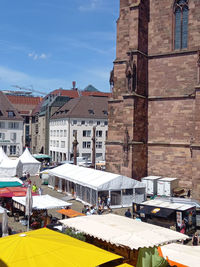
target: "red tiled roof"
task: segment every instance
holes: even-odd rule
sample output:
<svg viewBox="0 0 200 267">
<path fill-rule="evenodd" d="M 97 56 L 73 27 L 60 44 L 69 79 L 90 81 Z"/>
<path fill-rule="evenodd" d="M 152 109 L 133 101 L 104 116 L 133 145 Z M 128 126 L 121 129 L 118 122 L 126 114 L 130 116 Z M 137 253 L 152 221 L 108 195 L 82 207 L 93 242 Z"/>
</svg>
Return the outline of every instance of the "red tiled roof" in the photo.
<svg viewBox="0 0 200 267">
<path fill-rule="evenodd" d="M 67 96 L 71 98 L 74 98 L 79 97 L 79 94 L 77 90 L 67 90 L 61 89 L 57 89 L 53 91 L 49 94 L 55 95 L 66 96 Z"/>
<path fill-rule="evenodd" d="M 42 98 L 41 97 L 37 97 L 23 96 L 7 95 L 7 97 L 12 104 L 19 104 L 24 105 L 22 104 L 29 105 L 37 105 L 40 101 L 41 103 Z"/>
<path fill-rule="evenodd" d="M 111 97 L 112 95 L 112 93 L 102 92 L 98 92 L 100 91 L 96 92 L 97 91 L 93 92 L 85 91 L 81 91 L 81 95 L 84 96 L 100 96 Z"/>
</svg>

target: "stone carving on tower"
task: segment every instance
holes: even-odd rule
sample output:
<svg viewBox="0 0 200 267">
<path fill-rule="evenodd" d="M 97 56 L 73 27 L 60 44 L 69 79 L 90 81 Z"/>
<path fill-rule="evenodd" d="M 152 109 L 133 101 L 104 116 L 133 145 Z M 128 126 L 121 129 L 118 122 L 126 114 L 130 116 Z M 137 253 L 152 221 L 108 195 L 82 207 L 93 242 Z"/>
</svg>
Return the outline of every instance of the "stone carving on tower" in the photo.
<svg viewBox="0 0 200 267">
<path fill-rule="evenodd" d="M 110 79 L 109 80 L 111 93 L 113 91 L 114 83 L 114 67 L 110 73 Z"/>
<path fill-rule="evenodd" d="M 197 63 L 197 69 L 198 67 L 197 72 L 197 84 L 200 85 L 200 50 L 198 50 L 197 55 L 198 56 Z"/>
<path fill-rule="evenodd" d="M 133 60 L 133 55 L 131 52 L 129 55 L 129 59 L 126 63 L 126 68 L 125 72 L 126 76 L 126 86 L 128 93 L 133 93 L 136 89 L 136 64 L 134 58 Z"/>
<path fill-rule="evenodd" d="M 124 137 L 123 149 L 124 153 L 124 166 L 126 166 L 127 168 L 128 164 L 128 155 L 130 143 L 129 145 L 129 139 L 130 139 L 127 127 L 126 126 Z"/>
</svg>

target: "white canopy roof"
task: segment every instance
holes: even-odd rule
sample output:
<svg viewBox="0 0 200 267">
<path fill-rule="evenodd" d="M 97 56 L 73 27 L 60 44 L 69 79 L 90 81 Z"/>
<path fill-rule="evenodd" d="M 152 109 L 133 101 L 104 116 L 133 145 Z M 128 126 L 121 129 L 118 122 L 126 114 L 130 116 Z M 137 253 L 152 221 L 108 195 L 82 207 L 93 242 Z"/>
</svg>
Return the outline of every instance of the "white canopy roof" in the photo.
<svg viewBox="0 0 200 267">
<path fill-rule="evenodd" d="M 23 163 L 39 163 L 40 165 L 40 162 L 35 159 L 30 153 L 27 147 L 26 148 L 23 153 L 19 158 L 22 162 Z"/>
<path fill-rule="evenodd" d="M 101 190 L 120 189 L 118 190 L 132 188 L 145 187 L 145 184 L 142 183 L 130 178 L 121 175 L 88 168 L 78 166 L 71 164 L 64 164 L 60 166 L 53 169 L 48 170 L 49 174 L 52 176 L 56 176 L 84 186 L 86 186 L 96 190 Z"/>
<path fill-rule="evenodd" d="M 0 177 L 13 177 L 17 175 L 19 177 L 23 176 L 22 175 L 22 164 L 20 160 L 19 159 L 13 160 L 12 160 L 7 157 L 8 158 L 4 158 L 0 164 Z"/>
<path fill-rule="evenodd" d="M 1 146 L 0 149 L 0 163 L 1 163 L 3 159 L 8 159 L 8 156 L 7 156 Z"/>
<path fill-rule="evenodd" d="M 164 258 L 168 257 L 170 261 L 171 260 L 174 261 L 177 263 L 182 264 L 186 266 L 193 267 L 199 267 L 200 265 L 200 247 L 198 246 L 187 246 L 179 244 L 169 244 L 161 247 L 161 248 Z"/>
<path fill-rule="evenodd" d="M 59 199 L 53 197 L 49 195 L 40 195 L 36 196 L 33 196 L 33 209 L 39 210 L 46 209 L 52 209 L 66 207 L 72 205 L 72 204 Z M 26 206 L 26 197 L 13 197 L 12 199 L 16 202 L 24 206 Z"/>
<path fill-rule="evenodd" d="M 41 163 L 34 158 L 30 153 L 28 149 L 29 148 L 26 148 L 22 155 L 18 158 L 22 161 L 23 167 L 23 172 L 28 172 L 31 174 L 29 175 L 34 175 L 38 173 L 40 168 Z"/>
<path fill-rule="evenodd" d="M 79 217 L 70 219 L 60 220 L 62 224 L 68 227 L 73 228 L 86 234 L 113 244 L 119 246 L 123 246 L 128 247 L 132 249 L 136 249 L 146 247 L 152 247 L 178 240 L 183 240 L 189 238 L 187 236 L 175 231 L 161 227 L 139 221 L 122 216 L 111 214 L 105 215 L 96 215 Z"/>
<path fill-rule="evenodd" d="M 162 208 L 166 208 L 176 210 L 180 210 L 182 211 L 195 207 L 194 203 L 193 205 L 189 203 L 187 204 L 175 202 L 172 202 L 159 199 L 155 199 L 153 200 L 149 200 L 142 203 L 142 205 L 146 205 L 158 207 Z"/>
</svg>

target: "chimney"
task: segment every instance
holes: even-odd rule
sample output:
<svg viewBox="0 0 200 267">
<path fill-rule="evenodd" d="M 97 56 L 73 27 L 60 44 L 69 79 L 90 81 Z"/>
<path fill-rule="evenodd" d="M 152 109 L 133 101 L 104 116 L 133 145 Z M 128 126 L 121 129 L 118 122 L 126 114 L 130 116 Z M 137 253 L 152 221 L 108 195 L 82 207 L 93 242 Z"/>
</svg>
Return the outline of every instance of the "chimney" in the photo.
<svg viewBox="0 0 200 267">
<path fill-rule="evenodd" d="M 76 81 L 73 81 L 72 84 L 72 89 L 75 90 L 76 90 Z"/>
</svg>

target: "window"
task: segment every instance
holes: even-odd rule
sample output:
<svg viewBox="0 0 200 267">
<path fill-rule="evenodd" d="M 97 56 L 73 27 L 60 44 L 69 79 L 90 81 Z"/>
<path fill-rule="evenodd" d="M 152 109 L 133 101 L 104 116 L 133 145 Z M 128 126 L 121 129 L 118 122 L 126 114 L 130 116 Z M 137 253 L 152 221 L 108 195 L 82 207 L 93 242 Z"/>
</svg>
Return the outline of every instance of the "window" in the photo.
<svg viewBox="0 0 200 267">
<path fill-rule="evenodd" d="M 3 114 L 1 110 L 0 111 L 0 116 L 3 116 Z"/>
<path fill-rule="evenodd" d="M 103 114 L 106 115 L 108 115 L 108 111 L 107 110 L 103 110 Z"/>
<path fill-rule="evenodd" d="M 91 148 L 91 142 L 83 142 L 82 144 L 82 148 Z"/>
<path fill-rule="evenodd" d="M 96 142 L 96 148 L 101 149 L 102 147 L 102 142 Z"/>
<path fill-rule="evenodd" d="M 8 117 L 14 117 L 15 115 L 16 114 L 12 111 L 8 111 Z"/>
<path fill-rule="evenodd" d="M 16 141 L 16 133 L 11 133 L 10 135 L 10 139 L 13 141 Z"/>
<path fill-rule="evenodd" d="M 65 148 L 65 141 L 61 141 L 61 148 Z"/>
<path fill-rule="evenodd" d="M 106 121 L 104 121 L 104 125 L 107 126 L 108 124 L 108 122 Z"/>
<path fill-rule="evenodd" d="M 68 136 L 67 135 L 67 131 L 65 129 L 64 131 L 64 137 Z"/>
<path fill-rule="evenodd" d="M 0 122 L 0 126 L 1 130 L 3 128 L 5 128 L 5 122 Z"/>
<path fill-rule="evenodd" d="M 72 123 L 72 125 L 76 125 L 77 124 L 77 120 L 73 120 Z"/>
<path fill-rule="evenodd" d="M 100 125 L 100 121 L 97 121 L 97 125 Z"/>
<path fill-rule="evenodd" d="M 174 48 L 177 49 L 182 49 L 187 48 L 188 42 L 188 10 L 189 12 L 188 4 L 188 0 L 176 0 L 174 6 L 175 25 L 174 34 Z"/>
<path fill-rule="evenodd" d="M 18 129 L 19 127 L 19 123 L 17 122 L 9 122 L 8 128 L 9 127 L 11 129 Z"/>
<path fill-rule="evenodd" d="M 73 130 L 73 136 L 74 138 L 77 134 L 77 130 Z"/>
<path fill-rule="evenodd" d="M 90 109 L 88 110 L 89 114 L 94 114 L 94 110 Z"/>
<path fill-rule="evenodd" d="M 85 121 L 81 121 L 81 125 L 85 125 Z"/>
<path fill-rule="evenodd" d="M 59 147 L 59 141 L 56 141 L 56 142 L 57 145 L 55 146 Z"/>
<path fill-rule="evenodd" d="M 101 130 L 97 130 L 96 133 L 96 137 L 102 137 L 102 131 Z"/>
<path fill-rule="evenodd" d="M 63 130 L 61 130 L 60 133 L 60 137 L 63 137 Z"/>
<path fill-rule="evenodd" d="M 59 130 L 57 130 L 57 137 L 59 137 Z"/>
<path fill-rule="evenodd" d="M 89 130 L 84 130 L 83 133 L 83 137 L 90 137 L 91 135 L 91 131 Z"/>
<path fill-rule="evenodd" d="M 5 139 L 5 133 L 0 133 L 0 139 L 3 140 Z"/>
<path fill-rule="evenodd" d="M 15 155 L 16 153 L 16 146 L 10 145 L 10 155 Z"/>
<path fill-rule="evenodd" d="M 93 125 L 93 121 L 89 121 L 89 125 L 92 126 Z"/>
</svg>

